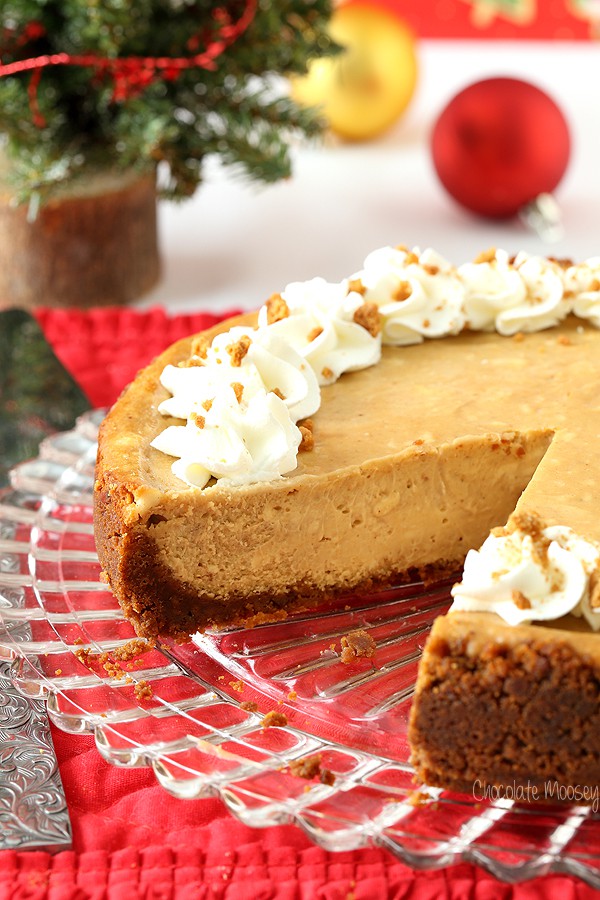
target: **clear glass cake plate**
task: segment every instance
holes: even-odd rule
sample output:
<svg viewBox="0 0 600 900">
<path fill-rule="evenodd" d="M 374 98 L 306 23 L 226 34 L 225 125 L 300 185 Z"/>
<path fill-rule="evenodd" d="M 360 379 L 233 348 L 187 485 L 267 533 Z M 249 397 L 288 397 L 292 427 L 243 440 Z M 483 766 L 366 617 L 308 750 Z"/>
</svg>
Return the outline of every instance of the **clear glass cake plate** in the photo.
<svg viewBox="0 0 600 900">
<path fill-rule="evenodd" d="M 103 413 L 97 411 L 80 418 L 75 429 L 44 441 L 37 458 L 12 470 L 12 487 L 0 497 L 0 658 L 12 659 L 11 677 L 21 694 L 46 699 L 49 716 L 58 727 L 72 734 L 94 733 L 98 751 L 108 762 L 125 768 L 149 765 L 166 791 L 181 799 L 219 796 L 234 816 L 254 828 L 293 822 L 321 847 L 335 851 L 379 844 L 416 869 L 444 867 L 462 860 L 477 863 L 505 881 L 518 882 L 551 872 L 570 873 L 600 888 L 600 816 L 595 806 L 522 802 L 463 795 L 417 785 L 409 761 L 406 727 L 419 658 L 432 620 L 449 604 L 448 584 L 428 590 L 419 583 L 367 596 L 347 597 L 332 606 L 269 625 L 209 633 L 186 645 L 165 643 L 153 648 L 131 646 L 134 633 L 100 574 L 93 538 L 91 504 L 97 429 Z M 340 654 L 342 637 L 364 628 L 376 643 L 375 655 L 343 663 Z M 270 711 L 281 713 L 280 726 L 265 727 L 263 717 Z M 314 763 L 312 771 L 298 774 L 307 760 Z"/>
</svg>

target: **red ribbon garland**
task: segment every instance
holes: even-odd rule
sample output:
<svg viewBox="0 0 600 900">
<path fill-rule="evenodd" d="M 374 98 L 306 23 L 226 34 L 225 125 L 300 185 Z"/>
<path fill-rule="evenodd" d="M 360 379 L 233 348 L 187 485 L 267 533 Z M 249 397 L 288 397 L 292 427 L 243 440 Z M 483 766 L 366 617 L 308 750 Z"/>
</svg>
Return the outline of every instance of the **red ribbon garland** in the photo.
<svg viewBox="0 0 600 900">
<path fill-rule="evenodd" d="M 69 65 L 95 68 L 99 75 L 110 74 L 114 81 L 113 100 L 117 102 L 125 100 L 143 91 L 159 74 L 165 80 L 175 80 L 184 70 L 192 68 L 216 69 L 216 59 L 236 40 L 246 31 L 255 16 L 257 0 L 246 0 L 244 11 L 237 21 L 231 22 L 228 12 L 220 7 L 213 14 L 219 28 L 219 38 L 211 42 L 202 52 L 189 57 L 139 57 L 135 56 L 112 58 L 98 56 L 94 54 L 71 55 L 67 53 L 58 53 L 29 58 L 0 65 L 0 78 L 29 71 L 33 73 L 28 88 L 30 106 L 34 123 L 39 127 L 44 127 L 46 123 L 37 105 L 37 92 L 43 68 L 51 66 Z M 39 37 L 43 32 L 40 25 L 34 36 Z"/>
</svg>

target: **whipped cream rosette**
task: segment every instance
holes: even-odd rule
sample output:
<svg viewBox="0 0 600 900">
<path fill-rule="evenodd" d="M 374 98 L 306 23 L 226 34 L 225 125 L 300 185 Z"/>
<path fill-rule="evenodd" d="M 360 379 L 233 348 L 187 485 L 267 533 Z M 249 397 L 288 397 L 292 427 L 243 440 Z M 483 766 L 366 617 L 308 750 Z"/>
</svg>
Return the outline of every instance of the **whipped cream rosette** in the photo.
<svg viewBox="0 0 600 900">
<path fill-rule="evenodd" d="M 577 317 L 588 319 L 595 327 L 600 327 L 600 256 L 590 258 L 580 265 L 569 266 L 565 273 L 565 285 L 567 293 L 571 300 L 571 310 Z"/>
<path fill-rule="evenodd" d="M 479 611 L 494 612 L 511 625 L 540 621 L 555 620 L 569 613 L 579 616 L 584 616 L 594 630 L 600 629 L 600 608 L 592 604 L 592 592 L 595 580 L 600 574 L 600 548 L 580 537 L 569 528 L 559 526 L 530 528 L 531 517 L 527 517 L 527 526 L 495 530 L 486 540 L 479 550 L 470 550 L 465 559 L 462 581 L 452 588 L 453 603 L 451 610 Z"/>
<path fill-rule="evenodd" d="M 527 292 L 525 282 L 520 274 L 509 261 L 508 253 L 502 250 L 498 250 L 487 258 L 464 264 L 458 268 L 458 274 L 465 288 L 464 302 L 467 326 L 472 330 L 491 331 L 496 329 L 498 320 L 502 313 L 523 306 Z"/>
<path fill-rule="evenodd" d="M 204 487 L 212 475 L 235 484 L 272 480 L 296 468 L 296 457 L 302 434 L 291 419 L 285 403 L 273 392 L 257 391 L 247 401 L 239 400 L 234 388 L 228 387 L 217 395 L 209 410 L 198 413 L 192 413 L 185 426 L 169 426 L 151 443 L 156 449 L 179 458 L 172 466 L 173 474 L 192 487 Z"/>
<path fill-rule="evenodd" d="M 173 473 L 191 486 L 203 487 L 211 477 L 227 479 L 236 484 L 277 478 L 296 467 L 298 450 L 302 436 L 295 422 L 316 412 L 320 404 L 320 389 L 312 369 L 290 346 L 269 330 L 235 327 L 216 337 L 201 357 L 191 359 L 192 365 L 164 367 L 160 382 L 172 394 L 158 406 L 161 413 L 187 420 L 186 425 L 169 425 L 152 442 L 153 447 L 178 459 L 172 466 Z"/>
<path fill-rule="evenodd" d="M 382 339 L 384 344 L 395 345 L 407 345 L 422 342 L 425 337 L 434 338 L 456 334 L 461 331 L 465 324 L 464 303 L 464 289 L 455 270 L 448 261 L 431 249 L 420 252 L 417 248 L 413 251 L 389 247 L 385 247 L 368 254 L 363 269 L 352 277 L 363 285 L 365 299 L 376 303 L 382 318 Z"/>
<path fill-rule="evenodd" d="M 539 256 L 530 256 L 522 251 L 512 262 L 505 251 L 499 250 L 488 259 L 462 265 L 458 271 L 465 288 L 465 311 L 468 324 L 472 330 L 495 330 L 504 335 L 542 330 L 556 325 L 569 313 L 569 304 L 566 297 L 563 269 L 555 262 Z"/>
<path fill-rule="evenodd" d="M 267 327 L 282 338 L 311 365 L 321 386 L 332 383 L 345 372 L 358 370 L 373 365 L 379 361 L 381 354 L 381 343 L 379 318 L 373 319 L 372 313 L 361 294 L 351 289 L 351 282 L 330 283 L 322 278 L 315 278 L 308 281 L 291 283 L 278 295 L 262 307 L 259 313 L 259 326 Z M 279 307 L 275 314 L 273 306 Z"/>
<path fill-rule="evenodd" d="M 510 335 L 519 331 L 524 332 L 541 330 L 555 326 L 566 317 L 570 310 L 565 292 L 564 275 L 563 269 L 555 261 L 539 256 L 531 256 L 521 251 L 514 260 L 514 266 L 525 283 L 526 289 L 526 298 L 523 304 L 500 314 L 497 321 L 498 333 Z"/>
</svg>

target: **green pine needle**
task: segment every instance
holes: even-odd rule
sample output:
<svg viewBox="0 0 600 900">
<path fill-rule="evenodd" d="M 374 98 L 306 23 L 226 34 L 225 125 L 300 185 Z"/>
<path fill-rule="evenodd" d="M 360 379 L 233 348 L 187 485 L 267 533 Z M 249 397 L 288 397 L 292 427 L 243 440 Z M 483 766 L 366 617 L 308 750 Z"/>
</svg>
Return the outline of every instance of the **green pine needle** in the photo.
<svg viewBox="0 0 600 900">
<path fill-rule="evenodd" d="M 18 200 L 24 202 L 34 196 L 44 202 L 67 183 L 101 169 L 132 169 L 148 173 L 161 163 L 170 169 L 162 194 L 176 199 L 191 196 L 202 180 L 204 158 L 214 155 L 252 178 L 269 183 L 288 176 L 291 168 L 289 146 L 293 136 L 315 137 L 323 126 L 312 111 L 300 108 L 286 94 L 285 75 L 305 72 L 309 59 L 336 52 L 326 30 L 331 11 L 331 0 L 260 0 L 249 28 L 217 59 L 215 71 L 197 68 L 186 70 L 174 81 L 157 78 L 138 94 L 116 102 L 113 81 L 88 67 L 52 66 L 42 69 L 35 99 L 44 124 L 36 124 L 29 97 L 30 73 L 22 73 L 0 78 L 0 132 L 10 163 L 11 180 Z M 51 0 L 4 0 L 0 13 L 0 58 L 3 64 L 47 53 L 93 54 L 105 57 L 187 57 L 203 49 L 213 22 L 215 3 L 202 0 Z M 223 2 L 234 20 L 244 11 L 244 0 Z M 34 21 L 44 28 L 40 36 L 24 39 L 26 26 Z"/>
</svg>

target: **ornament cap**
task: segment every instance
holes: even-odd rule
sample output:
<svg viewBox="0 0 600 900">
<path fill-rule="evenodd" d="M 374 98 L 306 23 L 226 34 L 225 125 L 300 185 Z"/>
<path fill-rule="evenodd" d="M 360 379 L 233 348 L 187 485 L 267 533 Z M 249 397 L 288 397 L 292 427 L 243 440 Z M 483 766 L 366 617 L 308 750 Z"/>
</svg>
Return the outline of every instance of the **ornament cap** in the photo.
<svg viewBox="0 0 600 900">
<path fill-rule="evenodd" d="M 540 238 L 548 243 L 557 243 L 563 238 L 565 233 L 560 206 L 552 194 L 544 192 L 522 207 L 518 215 L 526 225 L 537 233 Z"/>
</svg>

